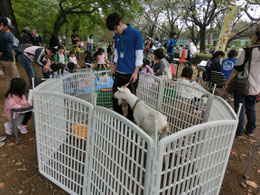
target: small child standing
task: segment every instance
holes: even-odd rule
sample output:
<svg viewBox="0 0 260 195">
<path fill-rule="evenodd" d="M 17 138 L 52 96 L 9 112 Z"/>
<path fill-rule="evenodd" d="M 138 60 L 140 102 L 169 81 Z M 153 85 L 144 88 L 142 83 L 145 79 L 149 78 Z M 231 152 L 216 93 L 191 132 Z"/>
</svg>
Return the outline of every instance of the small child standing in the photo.
<svg viewBox="0 0 260 195">
<path fill-rule="evenodd" d="M 77 67 L 78 69 L 78 65 L 76 56 L 75 51 L 71 50 L 73 51 L 70 51 L 69 62 L 73 62 Z"/>
<path fill-rule="evenodd" d="M 25 97 L 26 81 L 22 78 L 13 78 L 11 81 L 10 85 L 10 89 L 6 92 L 5 97 L 5 114 L 6 118 L 10 121 L 4 124 L 5 129 L 5 133 L 8 135 L 12 135 L 13 131 L 12 126 L 13 126 L 11 116 L 11 109 L 16 109 L 27 108 L 31 106 L 27 101 Z M 32 113 L 33 112 L 26 112 L 28 113 L 20 114 L 18 115 L 16 121 L 17 128 L 19 129 L 22 134 L 26 134 L 27 132 L 26 126 L 31 117 Z"/>
<path fill-rule="evenodd" d="M 107 65 L 105 65 L 110 63 L 105 55 L 104 51 L 105 52 L 103 48 L 99 48 L 98 50 L 98 54 L 97 55 L 96 60 L 98 67 L 99 70 L 103 69 L 102 68 L 106 70 L 107 69 Z"/>
<path fill-rule="evenodd" d="M 145 58 L 143 60 L 143 65 L 141 71 L 142 72 L 144 72 L 149 73 L 154 75 L 154 72 L 152 68 L 151 67 L 151 61 L 149 59 Z"/>
</svg>

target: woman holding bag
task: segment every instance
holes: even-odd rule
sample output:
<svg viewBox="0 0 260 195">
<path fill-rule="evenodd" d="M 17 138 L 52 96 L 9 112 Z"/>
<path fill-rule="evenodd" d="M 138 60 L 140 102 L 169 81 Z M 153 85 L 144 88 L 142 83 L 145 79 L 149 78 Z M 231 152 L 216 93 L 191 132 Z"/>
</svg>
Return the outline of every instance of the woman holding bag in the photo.
<svg viewBox="0 0 260 195">
<path fill-rule="evenodd" d="M 238 90 L 234 89 L 234 104 L 235 112 L 238 113 L 239 104 L 242 103 L 243 105 L 240 112 L 239 121 L 236 133 L 236 137 L 240 139 L 243 135 L 244 121 L 244 109 L 247 116 L 247 124 L 245 129 L 245 133 L 249 136 L 254 136 L 253 132 L 256 127 L 256 118 L 255 105 L 257 96 L 260 92 L 260 26 L 258 26 L 255 32 L 251 38 L 251 43 L 252 47 L 243 50 L 243 51 L 239 56 L 233 71 L 230 76 L 228 80 L 225 88 L 225 92 L 229 92 L 231 87 L 232 88 L 231 84 L 232 79 L 236 77 L 238 80 L 247 78 L 247 83 L 248 85 L 247 90 L 245 87 L 246 94 L 241 94 Z"/>
</svg>

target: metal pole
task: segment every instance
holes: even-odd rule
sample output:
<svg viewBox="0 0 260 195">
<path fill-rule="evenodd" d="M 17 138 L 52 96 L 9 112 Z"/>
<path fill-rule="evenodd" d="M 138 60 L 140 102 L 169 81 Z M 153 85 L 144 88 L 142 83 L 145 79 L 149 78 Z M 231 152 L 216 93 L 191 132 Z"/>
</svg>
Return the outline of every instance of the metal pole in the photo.
<svg viewBox="0 0 260 195">
<path fill-rule="evenodd" d="M 155 141 L 154 139 L 155 143 L 154 141 L 155 147 L 157 147 L 158 135 L 158 122 L 156 119 L 154 122 L 155 124 L 155 128 L 154 137 Z"/>
</svg>

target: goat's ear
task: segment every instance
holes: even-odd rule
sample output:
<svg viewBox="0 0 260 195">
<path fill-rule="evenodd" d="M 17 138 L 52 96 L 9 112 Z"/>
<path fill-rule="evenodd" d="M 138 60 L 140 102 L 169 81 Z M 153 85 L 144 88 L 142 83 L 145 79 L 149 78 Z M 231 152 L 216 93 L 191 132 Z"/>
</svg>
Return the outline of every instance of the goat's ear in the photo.
<svg viewBox="0 0 260 195">
<path fill-rule="evenodd" d="M 122 87 L 118 87 L 116 88 L 120 91 L 124 91 L 120 88 Z"/>
</svg>

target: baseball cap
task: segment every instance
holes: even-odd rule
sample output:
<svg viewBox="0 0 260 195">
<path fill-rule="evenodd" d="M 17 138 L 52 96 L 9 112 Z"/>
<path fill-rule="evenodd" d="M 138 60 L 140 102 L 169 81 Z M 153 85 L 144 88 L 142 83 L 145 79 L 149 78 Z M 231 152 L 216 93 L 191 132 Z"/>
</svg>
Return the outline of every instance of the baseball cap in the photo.
<svg viewBox="0 0 260 195">
<path fill-rule="evenodd" d="M 13 29 L 14 27 L 11 22 L 11 20 L 7 17 L 6 16 L 7 24 L 8 27 Z"/>
<path fill-rule="evenodd" d="M 30 29 L 27 25 L 25 28 L 24 26 L 24 30 L 30 31 Z"/>
</svg>

